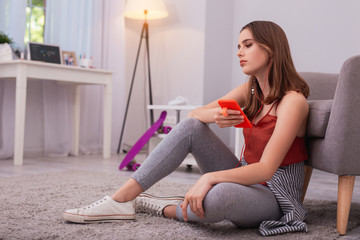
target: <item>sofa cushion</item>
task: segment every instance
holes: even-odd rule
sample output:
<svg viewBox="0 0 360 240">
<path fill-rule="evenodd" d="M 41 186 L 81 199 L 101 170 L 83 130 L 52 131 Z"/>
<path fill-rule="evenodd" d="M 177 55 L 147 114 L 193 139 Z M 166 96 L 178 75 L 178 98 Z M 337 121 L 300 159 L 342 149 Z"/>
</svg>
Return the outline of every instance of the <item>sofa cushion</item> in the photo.
<svg viewBox="0 0 360 240">
<path fill-rule="evenodd" d="M 325 137 L 325 133 L 327 128 L 328 123 L 332 105 L 333 100 L 311 100 L 313 101 L 308 101 L 309 105 L 309 114 L 307 126 L 307 134 L 306 132 L 307 137 L 321 137 L 321 138 Z"/>
</svg>

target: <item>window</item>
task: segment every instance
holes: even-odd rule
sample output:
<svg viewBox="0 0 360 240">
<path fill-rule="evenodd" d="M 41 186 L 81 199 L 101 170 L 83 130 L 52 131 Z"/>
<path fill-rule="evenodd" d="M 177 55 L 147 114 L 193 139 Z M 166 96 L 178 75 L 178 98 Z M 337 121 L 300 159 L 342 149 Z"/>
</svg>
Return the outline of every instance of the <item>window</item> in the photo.
<svg viewBox="0 0 360 240">
<path fill-rule="evenodd" d="M 26 11 L 27 15 L 26 30 L 24 40 L 25 43 L 32 42 L 36 42 L 43 43 L 44 41 L 45 16 L 45 14 L 46 0 L 28 0 Z"/>
</svg>

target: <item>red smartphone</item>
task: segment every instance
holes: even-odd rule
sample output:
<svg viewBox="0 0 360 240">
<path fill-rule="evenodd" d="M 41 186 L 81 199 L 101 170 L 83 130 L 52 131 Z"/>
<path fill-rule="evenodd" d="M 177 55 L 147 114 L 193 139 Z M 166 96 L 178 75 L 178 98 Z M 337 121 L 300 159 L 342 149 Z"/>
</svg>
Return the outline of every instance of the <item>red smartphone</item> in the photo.
<svg viewBox="0 0 360 240">
<path fill-rule="evenodd" d="M 241 116 L 242 114 L 244 117 L 244 122 L 233 127 L 242 128 L 248 128 L 252 127 L 252 125 L 251 123 L 244 113 L 241 108 L 238 104 L 234 99 L 228 100 L 221 99 L 219 100 L 218 101 L 219 106 L 220 105 L 223 110 L 230 109 L 237 110 L 241 112 Z M 225 110 L 224 113 L 226 112 Z"/>
</svg>

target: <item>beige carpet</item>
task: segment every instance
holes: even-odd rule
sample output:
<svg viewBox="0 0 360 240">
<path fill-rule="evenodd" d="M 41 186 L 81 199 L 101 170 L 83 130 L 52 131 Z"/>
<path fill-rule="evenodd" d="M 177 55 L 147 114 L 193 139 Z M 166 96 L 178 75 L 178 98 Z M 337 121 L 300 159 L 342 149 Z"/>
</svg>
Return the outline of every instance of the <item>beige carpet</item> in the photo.
<svg viewBox="0 0 360 240">
<path fill-rule="evenodd" d="M 151 216 L 146 214 L 137 214 L 137 221 L 125 223 L 111 223 L 86 225 L 65 223 L 61 216 L 64 209 L 79 207 L 90 203 L 115 191 L 120 184 L 127 179 L 116 174 L 80 171 L 66 171 L 54 174 L 30 175 L 8 178 L 0 178 L 0 239 L 188 239 L 310 239 L 336 239 L 338 235 L 335 230 L 336 218 L 336 206 L 335 202 L 307 200 L 305 204 L 310 213 L 307 220 L 309 233 L 301 233 L 287 234 L 279 236 L 263 238 L 258 235 L 257 229 L 239 229 L 229 222 L 223 222 L 215 224 L 196 224 L 184 223 L 173 220 Z M 185 194 L 190 185 L 176 183 L 160 182 L 150 189 L 149 192 L 162 195 Z M 349 222 L 349 229 L 360 226 L 360 204 L 353 204 Z"/>
</svg>

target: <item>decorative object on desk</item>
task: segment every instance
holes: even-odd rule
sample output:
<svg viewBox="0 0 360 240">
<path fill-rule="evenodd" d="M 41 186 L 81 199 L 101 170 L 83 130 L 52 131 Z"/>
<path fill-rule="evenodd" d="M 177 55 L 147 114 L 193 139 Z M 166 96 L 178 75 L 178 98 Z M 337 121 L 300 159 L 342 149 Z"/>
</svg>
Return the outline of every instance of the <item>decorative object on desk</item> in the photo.
<svg viewBox="0 0 360 240">
<path fill-rule="evenodd" d="M 62 51 L 62 63 L 66 65 L 73 66 L 77 66 L 77 62 L 76 53 L 72 51 Z"/>
<path fill-rule="evenodd" d="M 11 42 L 10 44 L 12 51 L 13 59 L 24 59 L 24 52 L 22 48 L 15 42 Z"/>
<path fill-rule="evenodd" d="M 61 64 L 61 60 L 60 47 L 56 45 L 45 44 L 39 43 L 29 42 L 28 45 L 28 60 L 42 61 L 45 62 L 52 63 Z"/>
<path fill-rule="evenodd" d="M 119 141 L 117 153 L 119 154 L 121 146 L 128 109 L 135 77 L 139 55 L 143 38 L 145 38 L 147 61 L 148 78 L 149 90 L 149 104 L 152 105 L 153 104 L 152 97 L 151 79 L 150 66 L 149 41 L 149 35 L 148 24 L 147 20 L 164 18 L 168 16 L 168 13 L 165 5 L 162 0 L 128 0 L 124 10 L 124 16 L 128 18 L 144 20 L 144 21 L 141 33 L 133 74 L 130 87 L 127 103 L 122 127 Z M 150 120 L 151 126 L 154 122 L 154 117 L 153 110 L 150 110 Z"/>
<path fill-rule="evenodd" d="M 92 66 L 93 58 L 94 57 L 88 58 L 86 58 L 86 54 L 80 54 L 79 61 L 80 61 L 79 65 L 82 67 L 87 68 L 95 68 Z"/>
<path fill-rule="evenodd" d="M 0 61 L 8 61 L 13 59 L 12 54 L 12 50 L 10 45 L 12 42 L 11 38 L 8 37 L 5 33 L 1 32 L 0 33 Z"/>
<path fill-rule="evenodd" d="M 188 101 L 187 98 L 186 98 L 182 96 L 177 96 L 175 99 L 168 102 L 168 105 L 175 106 L 182 105 L 186 105 Z"/>
</svg>

